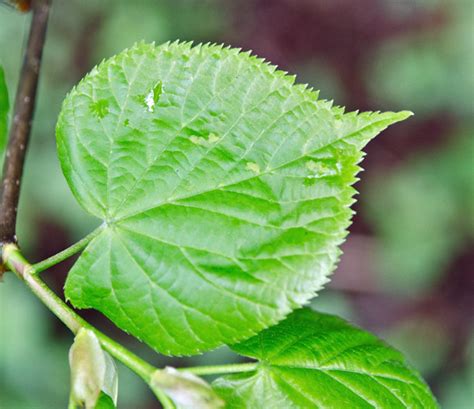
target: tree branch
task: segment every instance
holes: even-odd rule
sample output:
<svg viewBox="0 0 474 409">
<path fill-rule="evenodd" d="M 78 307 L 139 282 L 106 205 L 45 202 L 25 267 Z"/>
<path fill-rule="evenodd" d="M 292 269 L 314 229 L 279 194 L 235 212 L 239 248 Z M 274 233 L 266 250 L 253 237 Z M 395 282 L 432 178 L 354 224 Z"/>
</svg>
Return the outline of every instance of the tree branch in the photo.
<svg viewBox="0 0 474 409">
<path fill-rule="evenodd" d="M 16 242 L 16 222 L 21 180 L 26 152 L 28 144 L 35 102 L 42 55 L 46 34 L 50 5 L 50 0 L 33 0 L 33 14 L 28 41 L 17 91 L 12 125 L 10 130 L 9 139 L 4 165 L 0 199 L 0 244 Z"/>
<path fill-rule="evenodd" d="M 34 268 L 23 256 L 15 244 L 10 243 L 3 246 L 1 257 L 8 268 L 18 276 L 43 303 L 52 312 L 75 334 L 82 328 L 88 329 L 94 332 L 104 349 L 114 357 L 139 375 L 146 383 L 150 383 L 152 375 L 157 369 L 128 350 L 120 344 L 110 338 L 94 327 L 82 318 L 74 311 L 61 299 L 41 280 L 39 276 L 34 274 Z"/>
<path fill-rule="evenodd" d="M 166 377 L 166 372 L 162 371 L 148 363 L 120 344 L 107 336 L 83 319 L 49 288 L 34 271 L 34 267 L 25 259 L 16 245 L 12 243 L 7 243 L 2 249 L 0 257 L 4 262 L 6 266 L 20 278 L 47 308 L 54 314 L 70 329 L 72 333 L 77 334 L 81 328 L 89 329 L 95 333 L 103 349 L 116 359 L 132 370 L 148 384 L 165 409 L 173 409 L 175 406 L 167 395 L 162 389 L 160 385 L 153 385 L 153 375 L 159 372 Z M 222 373 L 235 372 L 239 365 L 231 365 L 236 370 L 232 371 L 222 367 L 208 367 L 203 370 L 203 374 L 210 374 L 211 368 L 215 368 Z M 199 372 L 199 367 L 193 367 L 189 371 Z M 245 367 L 244 363 L 241 367 Z"/>
</svg>

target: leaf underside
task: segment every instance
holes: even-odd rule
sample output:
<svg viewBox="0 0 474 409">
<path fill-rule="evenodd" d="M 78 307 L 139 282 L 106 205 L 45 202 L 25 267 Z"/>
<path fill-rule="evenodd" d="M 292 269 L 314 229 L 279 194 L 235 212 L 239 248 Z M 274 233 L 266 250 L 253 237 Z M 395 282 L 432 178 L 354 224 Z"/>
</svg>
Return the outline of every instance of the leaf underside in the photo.
<svg viewBox="0 0 474 409">
<path fill-rule="evenodd" d="M 254 56 L 221 46 L 174 43 L 161 45 L 139 44 L 104 62 L 92 70 L 66 98 L 57 125 L 58 152 L 64 174 L 75 196 L 84 209 L 104 221 L 101 233 L 90 243 L 69 274 L 65 287 L 66 295 L 77 308 L 96 308 L 123 329 L 165 354 L 190 354 L 242 340 L 275 323 L 306 302 L 327 282 L 339 255 L 338 247 L 344 239 L 350 221 L 356 175 L 364 144 L 389 125 L 406 118 L 410 113 L 348 113 L 326 101 L 319 101 L 316 93 L 294 83 L 294 79 Z"/>
<path fill-rule="evenodd" d="M 237 353 L 260 360 L 256 371 L 226 376 L 215 381 L 213 386 L 226 401 L 229 409 L 258 408 L 286 409 L 327 408 L 386 408 L 395 409 L 402 408 L 423 409 L 438 408 L 437 404 L 426 385 L 418 374 L 407 366 L 400 353 L 388 346 L 371 334 L 354 327 L 337 317 L 318 313 L 309 309 L 303 309 L 294 312 L 284 321 L 237 346 L 232 347 Z"/>
</svg>

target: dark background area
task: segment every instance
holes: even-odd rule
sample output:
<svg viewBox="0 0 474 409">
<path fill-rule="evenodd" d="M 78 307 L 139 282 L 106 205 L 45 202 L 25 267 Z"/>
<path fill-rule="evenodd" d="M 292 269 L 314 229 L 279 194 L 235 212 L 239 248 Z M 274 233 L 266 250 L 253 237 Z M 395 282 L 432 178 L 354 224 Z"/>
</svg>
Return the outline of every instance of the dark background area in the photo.
<svg viewBox="0 0 474 409">
<path fill-rule="evenodd" d="M 351 110 L 413 110 L 415 117 L 394 126 L 368 145 L 353 225 L 340 264 L 329 286 L 311 303 L 314 308 L 343 316 L 382 337 L 405 353 L 409 361 L 423 373 L 444 409 L 472 409 L 474 382 L 473 294 L 474 290 L 474 2 L 466 0 L 144 0 L 132 1 L 54 0 L 43 65 L 38 104 L 22 194 L 19 241 L 30 260 L 39 261 L 77 241 L 99 224 L 77 205 L 61 173 L 55 151 L 54 127 L 61 102 L 70 88 L 97 63 L 142 39 L 159 43 L 176 39 L 224 43 L 254 51 L 322 92 L 321 96 Z M 12 275 L 6 275 L 0 286 L 0 407 L 7 409 L 53 409 L 66 407 L 69 383 L 67 353 L 73 337 Z M 0 5 L 0 64 L 4 66 L 13 99 L 30 17 Z M 222 363 L 240 359 L 225 348 L 193 358 L 174 359 L 162 357 L 130 338 L 93 311 L 81 311 L 82 315 L 156 365 L 170 364 L 177 366 Z M 139 409 L 158 407 L 151 394 L 135 375 L 120 367 L 119 407 Z M 44 273 L 44 278 L 60 294 L 71 260 Z"/>
</svg>

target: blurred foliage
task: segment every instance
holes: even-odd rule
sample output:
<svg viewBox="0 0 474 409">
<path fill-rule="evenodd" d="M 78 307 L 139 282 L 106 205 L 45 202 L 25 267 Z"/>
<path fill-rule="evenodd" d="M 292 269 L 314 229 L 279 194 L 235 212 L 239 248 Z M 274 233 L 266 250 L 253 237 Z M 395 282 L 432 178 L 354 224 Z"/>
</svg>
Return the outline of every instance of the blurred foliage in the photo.
<svg viewBox="0 0 474 409">
<path fill-rule="evenodd" d="M 419 317 L 414 317 L 401 322 L 391 328 L 384 334 L 384 338 L 395 347 L 403 351 L 408 361 L 426 376 L 429 376 L 436 372 L 442 365 L 448 354 L 448 340 L 446 339 L 449 335 L 445 333 L 437 322 L 425 320 Z M 430 346 L 428 349 L 425 342 L 430 339 Z"/>
<path fill-rule="evenodd" d="M 364 200 L 367 216 L 373 223 L 373 227 L 379 239 L 379 250 L 375 256 L 378 260 L 385 287 L 388 291 L 414 293 L 430 288 L 435 280 L 444 272 L 457 251 L 463 250 L 465 243 L 474 238 L 474 185 L 472 176 L 474 152 L 474 130 L 452 135 L 452 141 L 445 146 L 429 154 L 414 156 L 389 175 L 380 175 L 379 179 L 374 181 Z"/>
<path fill-rule="evenodd" d="M 472 334 L 467 356 L 467 363 L 466 367 L 458 372 L 451 375 L 441 389 L 441 398 L 440 402 L 443 409 L 471 409 L 474 401 L 474 334 Z"/>
<path fill-rule="evenodd" d="M 395 167 L 382 168 L 368 183 L 361 198 L 364 215 L 377 239 L 377 250 L 373 256 L 381 282 L 381 289 L 387 293 L 408 296 L 404 301 L 430 299 L 434 293 L 439 297 L 447 283 L 453 282 L 455 287 L 468 293 L 472 285 L 469 281 L 454 283 L 464 277 L 454 270 L 460 268 L 459 258 L 473 259 L 464 255 L 471 251 L 474 237 L 474 129 L 472 120 L 474 111 L 474 4 L 468 0 L 430 0 L 410 2 L 395 2 L 386 0 L 398 12 L 420 6 L 439 16 L 431 29 L 405 34 L 384 42 L 374 55 L 366 75 L 366 82 L 375 105 L 395 109 L 402 106 L 415 112 L 414 126 L 420 129 L 408 143 L 409 150 Z M 472 407 L 474 385 L 472 355 L 464 364 L 466 368 L 460 369 L 446 380 L 446 368 L 450 366 L 451 355 L 459 349 L 448 323 L 438 319 L 436 311 L 455 308 L 461 316 L 465 315 L 462 301 L 457 305 L 456 293 L 451 291 L 445 300 L 437 300 L 438 306 L 433 308 L 432 316 L 415 315 L 404 318 L 384 330 L 384 336 L 405 353 L 411 362 L 419 368 L 425 376 L 436 381 L 440 389 L 442 407 L 452 409 Z M 472 317 L 458 318 L 463 326 L 472 327 Z M 445 128 L 428 123 L 433 117 Z M 394 154 L 398 157 L 403 150 L 401 146 Z M 472 270 L 472 265 L 463 267 L 467 271 Z M 469 280 L 469 273 L 463 278 Z"/>
<path fill-rule="evenodd" d="M 375 99 L 395 110 L 400 108 L 413 110 L 418 115 L 430 115 L 437 111 L 447 111 L 454 115 L 471 119 L 474 112 L 473 96 L 474 92 L 474 7 L 471 0 L 446 0 L 435 5 L 442 8 L 449 23 L 445 28 L 397 38 L 384 44 L 379 51 L 375 61 L 373 72 L 368 72 L 368 82 Z"/>
<path fill-rule="evenodd" d="M 61 407 L 67 400 L 68 393 L 66 388 L 57 388 L 57 379 L 68 380 L 68 347 L 56 340 L 52 342 L 50 335 L 51 327 L 47 311 L 38 300 L 32 297 L 27 289 L 21 282 L 11 275 L 7 275 L 0 289 L 0 304 L 1 308 L 0 331 L 0 374 L 0 392 L 2 408 L 52 408 Z"/>
<path fill-rule="evenodd" d="M 136 2 L 110 0 L 104 1 L 100 11 L 104 19 L 98 39 L 97 47 L 94 51 L 94 55 L 98 59 L 106 58 L 115 54 L 130 46 L 135 42 L 142 39 L 148 42 L 154 41 L 158 43 L 176 39 L 200 42 L 206 42 L 214 39 L 216 33 L 220 31 L 225 23 L 218 0 L 179 0 L 141 1 L 138 8 Z"/>
<path fill-rule="evenodd" d="M 298 76 L 298 81 L 302 83 L 306 83 L 310 85 L 317 84 L 317 90 L 318 88 L 320 98 L 335 101 L 336 105 L 340 105 L 343 106 L 345 104 L 346 96 L 343 88 L 335 72 L 326 64 L 317 59 L 311 59 L 302 64 L 301 64 L 296 67 L 296 71 Z"/>
<path fill-rule="evenodd" d="M 9 122 L 9 97 L 8 90 L 5 79 L 4 71 L 2 66 L 0 64 L 0 166 L 2 166 L 3 162 L 7 139 L 7 135 Z"/>
<path fill-rule="evenodd" d="M 323 291 L 317 295 L 317 297 L 312 300 L 311 304 L 311 308 L 319 312 L 324 313 L 333 314 L 350 321 L 355 321 L 355 315 L 351 307 L 350 303 L 344 295 L 333 291 Z"/>
</svg>

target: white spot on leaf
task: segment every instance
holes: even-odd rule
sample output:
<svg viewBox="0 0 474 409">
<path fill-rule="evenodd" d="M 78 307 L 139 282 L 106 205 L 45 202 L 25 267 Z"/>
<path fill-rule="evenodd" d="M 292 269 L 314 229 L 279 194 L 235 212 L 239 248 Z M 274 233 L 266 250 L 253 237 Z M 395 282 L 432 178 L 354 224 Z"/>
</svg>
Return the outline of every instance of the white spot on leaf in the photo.
<svg viewBox="0 0 474 409">
<path fill-rule="evenodd" d="M 155 105 L 158 101 L 163 91 L 163 86 L 161 81 L 158 81 L 150 92 L 146 95 L 145 100 L 145 105 L 147 106 L 148 112 L 154 112 L 155 106 Z"/>
<path fill-rule="evenodd" d="M 147 106 L 148 112 L 154 112 L 155 103 L 154 96 L 154 92 L 153 90 L 149 92 L 145 98 L 145 103 Z"/>
</svg>

